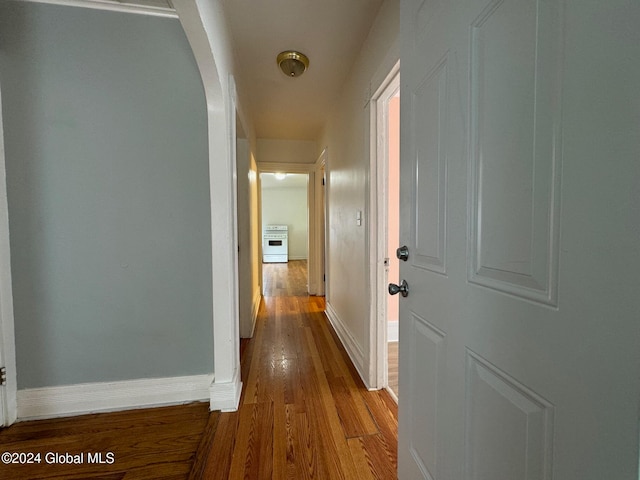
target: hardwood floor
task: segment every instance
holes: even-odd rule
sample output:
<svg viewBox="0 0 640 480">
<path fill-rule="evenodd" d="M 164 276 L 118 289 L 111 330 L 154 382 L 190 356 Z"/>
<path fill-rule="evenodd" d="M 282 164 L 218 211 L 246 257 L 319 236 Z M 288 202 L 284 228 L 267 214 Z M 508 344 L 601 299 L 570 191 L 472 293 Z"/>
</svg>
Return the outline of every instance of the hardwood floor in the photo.
<svg viewBox="0 0 640 480">
<path fill-rule="evenodd" d="M 397 449 L 397 406 L 386 391 L 369 392 L 365 388 L 324 315 L 324 298 L 306 295 L 306 262 L 297 261 L 286 264 L 267 264 L 263 265 L 265 297 L 260 310 L 254 338 L 248 344 L 242 367 L 244 388 L 238 412 L 221 414 L 219 422 L 224 426 L 211 443 L 212 455 L 191 478 L 225 479 L 396 479 Z"/>
<path fill-rule="evenodd" d="M 275 272 L 265 284 L 265 297 L 261 306 L 254 339 L 242 342 L 242 366 L 243 392 L 238 412 L 208 412 L 206 403 L 21 423 L 0 431 L 0 450 L 13 452 L 114 453 L 113 464 L 87 464 L 85 456 L 83 465 L 0 465 L 0 478 L 23 479 L 51 478 L 124 480 L 141 479 L 246 479 L 250 480 L 285 479 L 395 479 L 397 458 L 397 405 L 386 391 L 367 392 L 324 315 L 324 298 L 306 296 L 306 262 L 265 265 L 265 273 Z"/>
<path fill-rule="evenodd" d="M 264 297 L 303 297 L 307 296 L 307 264 L 306 260 L 294 260 L 287 263 L 267 263 L 263 264 L 263 291 Z"/>
<path fill-rule="evenodd" d="M 39 463 L 6 465 L 0 462 L 0 479 L 90 479 L 121 480 L 144 479 L 171 480 L 184 479 L 189 476 L 197 451 L 206 429 L 216 422 L 220 414 L 216 412 L 209 414 L 208 403 L 195 403 L 187 405 L 80 416 L 78 417 L 18 423 L 0 431 L 0 454 L 7 452 L 40 453 Z M 52 461 L 59 462 L 61 457 L 53 457 L 50 453 L 84 455 L 80 464 L 46 463 Z M 113 463 L 90 463 L 89 452 L 93 457 L 97 452 L 102 454 L 101 461 Z M 110 451 L 114 457 L 107 456 Z"/>
<path fill-rule="evenodd" d="M 398 370 L 399 368 L 398 363 L 399 357 L 398 346 L 399 346 L 398 342 L 387 342 L 388 360 L 388 386 L 390 390 L 394 393 L 397 399 L 398 391 Z"/>
</svg>

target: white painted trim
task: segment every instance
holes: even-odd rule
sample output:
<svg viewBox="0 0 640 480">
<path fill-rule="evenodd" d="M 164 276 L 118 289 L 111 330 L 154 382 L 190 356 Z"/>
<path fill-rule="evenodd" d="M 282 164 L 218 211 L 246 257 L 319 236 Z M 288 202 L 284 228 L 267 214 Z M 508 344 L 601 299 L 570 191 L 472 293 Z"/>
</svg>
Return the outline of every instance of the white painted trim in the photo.
<svg viewBox="0 0 640 480">
<path fill-rule="evenodd" d="M 237 280 L 238 276 L 237 249 L 237 242 L 236 167 L 236 131 L 236 92 L 233 76 L 228 76 L 228 89 L 225 96 L 225 112 L 209 112 L 214 117 L 210 126 L 217 125 L 220 131 L 210 132 L 210 165 L 213 262 L 214 338 L 214 359 L 215 379 L 210 388 L 210 406 L 211 410 L 236 411 L 238 407 L 242 384 L 240 380 L 238 296 Z"/>
<path fill-rule="evenodd" d="M 263 266 L 263 241 L 262 234 L 263 236 L 262 227 L 262 186 L 260 174 L 260 168 L 256 161 L 257 198 L 257 230 L 256 234 L 258 235 L 257 243 L 258 247 L 258 254 L 255 260 L 258 264 L 258 274 L 259 292 L 262 297 L 264 293 Z"/>
<path fill-rule="evenodd" d="M 15 348 L 14 318 L 11 267 L 8 208 L 4 140 L 2 112 L 2 95 L 0 87 L 0 366 L 4 366 L 7 370 L 6 385 L 0 388 L 0 426 L 9 426 L 17 419 L 17 382 Z"/>
<path fill-rule="evenodd" d="M 323 252 L 324 258 L 324 272 L 325 278 L 323 278 L 324 284 L 324 295 L 326 300 L 330 299 L 330 292 L 331 264 L 330 257 L 331 253 L 330 248 L 329 234 L 330 230 L 330 195 L 331 181 L 330 158 L 328 152 L 328 145 L 323 149 L 324 159 L 324 176 L 325 178 L 323 211 L 324 215 L 324 235 L 323 244 L 324 248 Z"/>
<path fill-rule="evenodd" d="M 325 313 L 354 365 L 366 387 L 371 390 L 370 384 L 364 374 L 365 362 L 365 356 L 361 347 L 357 342 L 355 338 L 335 311 L 330 303 L 326 303 Z"/>
<path fill-rule="evenodd" d="M 387 254 L 387 216 L 388 188 L 386 183 L 388 172 L 387 138 L 378 136 L 378 131 L 387 131 L 387 112 L 384 106 L 391 96 L 391 92 L 399 88 L 400 63 L 397 59 L 372 96 L 370 104 L 370 164 L 368 205 L 369 231 L 368 257 L 369 283 L 369 321 L 370 327 L 369 346 L 370 356 L 368 368 L 371 384 L 383 389 L 388 384 L 387 357 L 387 293 L 386 289 L 387 269 L 384 265 L 384 259 Z"/>
<path fill-rule="evenodd" d="M 379 122 L 377 106 L 377 102 L 373 97 L 370 102 L 369 137 L 369 153 L 370 157 L 369 174 L 367 185 L 368 193 L 367 215 L 369 231 L 366 240 L 366 250 L 368 282 L 369 309 L 368 313 L 369 321 L 369 360 L 368 371 L 370 383 L 379 388 L 384 387 L 387 380 L 385 373 L 385 368 L 387 364 L 385 344 L 386 344 L 385 332 L 381 329 L 381 318 L 386 318 L 386 306 L 379 293 L 380 284 L 385 281 L 384 267 L 379 266 L 380 251 L 385 243 L 385 235 L 380 233 L 387 221 L 380 219 L 379 205 L 385 201 L 379 199 L 377 195 L 383 195 L 387 191 L 384 187 L 379 192 L 380 176 L 379 169 L 382 162 L 378 157 L 378 153 L 382 148 L 377 135 Z"/>
<path fill-rule="evenodd" d="M 210 411 L 221 411 L 226 412 L 237 411 L 242 390 L 242 384 L 239 373 L 237 369 L 232 381 L 216 383 L 215 381 L 211 384 L 209 389 L 210 407 Z"/>
<path fill-rule="evenodd" d="M 260 293 L 260 289 L 258 289 L 252 303 L 251 322 L 251 328 L 250 333 L 248 338 L 252 338 L 254 334 L 257 321 L 257 319 L 262 298 L 262 294 Z"/>
<path fill-rule="evenodd" d="M 315 169 L 308 174 L 307 189 L 307 250 L 308 254 L 307 271 L 307 291 L 309 295 L 317 295 L 318 291 L 316 267 L 316 263 L 315 259 L 317 255 L 316 246 L 316 230 L 317 226 L 316 211 L 317 173 Z"/>
<path fill-rule="evenodd" d="M 393 321 L 388 321 L 387 324 L 387 336 L 386 341 L 389 342 L 398 342 L 399 340 L 399 322 L 400 321 L 397 320 Z"/>
<path fill-rule="evenodd" d="M 39 3 L 75 7 L 94 9 L 152 16 L 157 16 L 167 18 L 178 18 L 177 12 L 173 9 L 168 7 L 146 6 L 119 2 L 115 0 L 19 0 L 30 3 Z"/>
<path fill-rule="evenodd" d="M 398 398 L 397 393 L 392 390 L 389 386 L 386 386 L 385 389 L 395 402 L 397 405 L 398 403 Z"/>
<path fill-rule="evenodd" d="M 236 184 L 235 180 L 236 170 L 235 146 L 236 142 L 236 90 L 233 76 L 228 74 L 224 49 L 228 44 L 223 13 L 219 2 L 199 2 L 191 0 L 172 0 L 193 51 L 203 82 L 207 104 L 209 143 L 208 147 L 211 214 L 213 337 L 214 369 L 216 382 L 211 386 L 212 404 L 227 409 L 238 407 L 237 403 L 229 399 L 235 397 L 240 385 L 238 294 L 237 283 L 238 276 L 237 253 L 237 208 L 235 200 Z"/>
<path fill-rule="evenodd" d="M 228 180 L 230 184 L 228 191 L 227 203 L 231 208 L 230 215 L 227 211 L 227 224 L 230 231 L 232 240 L 230 247 L 227 275 L 226 277 L 230 287 L 231 301 L 227 299 L 229 316 L 224 329 L 226 335 L 217 342 L 214 335 L 214 357 L 216 349 L 220 350 L 221 345 L 229 345 L 231 349 L 225 348 L 225 356 L 221 355 L 217 357 L 216 370 L 216 378 L 220 378 L 217 372 L 221 372 L 218 367 L 221 363 L 225 364 L 226 379 L 230 377 L 232 383 L 237 382 L 238 388 L 238 399 L 235 403 L 233 410 L 237 409 L 241 387 L 240 376 L 239 296 L 238 285 L 239 272 L 238 255 L 239 248 L 238 237 L 237 188 L 237 160 L 236 156 L 237 138 L 236 129 L 237 107 L 237 93 L 234 75 L 228 74 L 227 81 L 226 123 L 227 129 L 227 164 Z M 213 243 L 214 251 L 217 244 Z M 212 202 L 212 210 L 215 208 Z"/>
<path fill-rule="evenodd" d="M 309 284 L 314 287 L 310 293 L 320 296 L 325 295 L 325 257 L 326 241 L 325 237 L 326 231 L 326 214 L 325 210 L 326 186 L 322 184 L 323 179 L 326 175 L 327 148 L 324 148 L 314 166 L 314 195 L 311 204 L 313 213 L 313 235 L 310 239 L 309 272 Z"/>
<path fill-rule="evenodd" d="M 192 376 L 145 379 L 110 382 L 92 383 L 18 390 L 18 417 L 21 421 L 40 418 L 49 418 L 148 407 L 210 400 L 210 386 L 213 375 L 198 375 Z"/>
</svg>

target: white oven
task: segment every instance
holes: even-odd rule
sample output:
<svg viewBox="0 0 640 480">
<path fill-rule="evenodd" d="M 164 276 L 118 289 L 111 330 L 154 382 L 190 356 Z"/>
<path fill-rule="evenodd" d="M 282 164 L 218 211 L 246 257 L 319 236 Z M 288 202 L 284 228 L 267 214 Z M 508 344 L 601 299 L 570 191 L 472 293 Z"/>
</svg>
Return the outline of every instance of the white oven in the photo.
<svg viewBox="0 0 640 480">
<path fill-rule="evenodd" d="M 268 225 L 264 227 L 263 238 L 263 263 L 284 263 L 288 262 L 288 225 Z"/>
</svg>

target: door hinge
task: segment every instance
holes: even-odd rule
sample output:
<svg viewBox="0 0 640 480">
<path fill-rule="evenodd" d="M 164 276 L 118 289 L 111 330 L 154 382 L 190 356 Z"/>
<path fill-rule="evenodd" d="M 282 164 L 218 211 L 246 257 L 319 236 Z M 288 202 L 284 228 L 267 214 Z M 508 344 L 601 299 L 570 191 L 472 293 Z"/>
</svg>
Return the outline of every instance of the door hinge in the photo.
<svg viewBox="0 0 640 480">
<path fill-rule="evenodd" d="M 326 274 L 323 274 L 323 281 L 326 282 Z"/>
<path fill-rule="evenodd" d="M 6 367 L 2 367 L 1 369 L 0 367 L 0 386 L 5 386 L 7 382 L 7 380 L 6 375 L 7 375 L 6 371 Z"/>
<path fill-rule="evenodd" d="M 323 176 L 322 181 L 322 186 L 325 186 L 325 179 Z"/>
</svg>

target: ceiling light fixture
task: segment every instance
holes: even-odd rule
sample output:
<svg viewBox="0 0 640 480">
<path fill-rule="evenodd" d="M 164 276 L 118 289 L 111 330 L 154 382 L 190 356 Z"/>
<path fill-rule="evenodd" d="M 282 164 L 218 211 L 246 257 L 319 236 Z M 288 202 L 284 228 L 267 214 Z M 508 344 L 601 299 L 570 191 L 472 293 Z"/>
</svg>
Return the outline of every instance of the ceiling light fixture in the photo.
<svg viewBox="0 0 640 480">
<path fill-rule="evenodd" d="M 297 77 L 303 74 L 309 66 L 309 60 L 307 56 L 299 52 L 290 50 L 281 52 L 277 57 L 277 63 L 284 74 L 290 77 Z"/>
<path fill-rule="evenodd" d="M 285 179 L 287 174 L 285 173 L 275 173 L 274 175 L 277 180 L 283 180 Z"/>
</svg>

